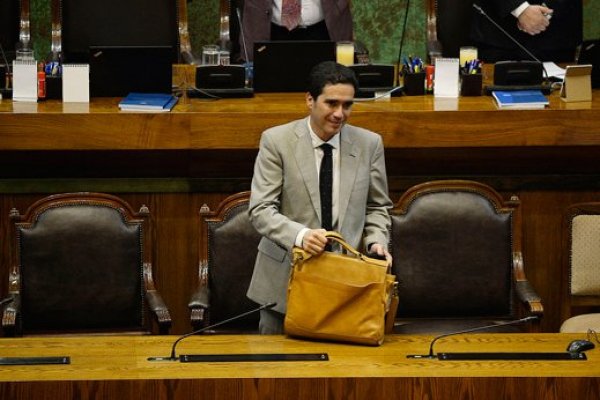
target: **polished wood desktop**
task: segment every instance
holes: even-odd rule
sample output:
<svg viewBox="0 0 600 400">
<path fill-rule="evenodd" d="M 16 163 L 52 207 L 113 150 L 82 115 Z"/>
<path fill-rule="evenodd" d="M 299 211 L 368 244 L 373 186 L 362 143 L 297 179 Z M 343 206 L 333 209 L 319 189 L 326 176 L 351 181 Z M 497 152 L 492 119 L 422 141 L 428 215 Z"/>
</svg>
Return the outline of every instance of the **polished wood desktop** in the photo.
<svg viewBox="0 0 600 400">
<path fill-rule="evenodd" d="M 279 336 L 258 336 L 217 335 L 213 336 L 193 336 L 179 343 L 176 354 L 200 354 L 327 353 L 329 361 L 224 362 L 182 363 L 175 361 L 151 362 L 148 357 L 169 355 L 176 336 L 123 336 L 51 337 L 0 339 L 0 355 L 4 357 L 29 356 L 69 356 L 72 362 L 67 365 L 0 366 L 0 397 L 13 400 L 40 399 L 168 399 L 299 399 L 443 399 L 597 399 L 600 394 L 600 349 L 588 350 L 586 361 L 442 361 L 435 359 L 408 359 L 408 354 L 427 354 L 432 336 L 389 335 L 382 346 L 376 347 L 298 340 Z M 445 338 L 436 342 L 435 352 L 564 352 L 569 342 L 582 336 L 570 334 L 469 334 Z"/>
<path fill-rule="evenodd" d="M 65 103 L 53 100 L 37 103 L 20 103 L 4 100 L 0 102 L 0 150 L 210 150 L 219 149 L 256 150 L 261 132 L 266 128 L 305 116 L 307 112 L 303 93 L 261 93 L 250 99 L 223 99 L 217 100 L 181 99 L 171 113 L 119 112 L 117 98 L 94 98 L 89 104 Z M 473 147 L 596 146 L 600 144 L 600 92 L 594 90 L 593 102 L 563 103 L 556 93 L 550 96 L 550 106 L 543 110 L 498 110 L 491 96 L 451 98 L 436 98 L 432 96 L 407 96 L 377 101 L 361 101 L 355 103 L 350 122 L 382 134 L 386 149 L 463 148 Z"/>
<path fill-rule="evenodd" d="M 89 104 L 63 103 L 54 99 L 33 104 L 0 100 L 0 237 L 7 237 L 10 229 L 5 217 L 14 206 L 22 211 L 45 194 L 72 191 L 99 191 L 119 194 L 136 208 L 144 204 L 149 206 L 157 225 L 156 282 L 172 312 L 174 323 L 173 333 L 184 333 L 189 327 L 188 303 L 197 281 L 200 239 L 198 210 L 205 204 L 214 209 L 227 195 L 249 189 L 261 132 L 266 128 L 305 116 L 308 112 L 303 93 L 258 93 L 253 98 L 209 100 L 182 98 L 172 111 L 167 113 L 121 112 L 116 98 L 93 98 Z M 391 197 L 394 202 L 411 185 L 434 179 L 473 179 L 489 184 L 507 197 L 518 195 L 522 203 L 524 226 L 524 259 L 528 277 L 542 298 L 545 309 L 542 332 L 557 331 L 560 324 L 560 310 L 565 289 L 561 282 L 561 223 L 563 210 L 574 202 L 600 200 L 600 92 L 595 89 L 592 103 L 563 103 L 556 92 L 550 96 L 550 106 L 542 110 L 498 110 L 491 96 L 438 99 L 431 95 L 395 97 L 378 101 L 356 101 L 350 123 L 379 132 L 383 136 Z M 6 257 L 0 256 L 0 295 L 5 292 L 9 268 Z M 0 241 L 0 254 L 8 254 L 7 242 Z"/>
</svg>

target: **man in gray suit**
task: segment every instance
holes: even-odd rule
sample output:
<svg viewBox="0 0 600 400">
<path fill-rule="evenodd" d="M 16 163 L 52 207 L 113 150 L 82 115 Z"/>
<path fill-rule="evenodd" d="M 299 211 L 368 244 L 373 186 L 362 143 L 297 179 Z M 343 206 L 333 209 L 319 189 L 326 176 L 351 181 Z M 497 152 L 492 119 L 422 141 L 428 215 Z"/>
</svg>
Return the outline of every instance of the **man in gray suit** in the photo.
<svg viewBox="0 0 600 400">
<path fill-rule="evenodd" d="M 316 66 L 311 72 L 306 102 L 309 112 L 308 117 L 268 129 L 262 134 L 259 151 L 255 164 L 249 208 L 249 215 L 253 225 L 262 236 L 252 278 L 247 296 L 259 304 L 278 303 L 273 309 L 261 311 L 259 331 L 264 334 L 283 334 L 283 321 L 286 308 L 287 289 L 291 264 L 290 259 L 292 247 L 298 246 L 315 255 L 323 252 L 327 243 L 321 210 L 319 171 L 324 152 L 321 145 L 327 143 L 332 146 L 333 183 L 331 192 L 332 208 L 331 229 L 340 232 L 347 242 L 356 248 L 386 258 L 390 264 L 392 260 L 387 248 L 390 219 L 389 214 L 392 204 L 389 198 L 382 138 L 376 133 L 347 124 L 358 82 L 350 69 L 334 62 L 325 62 Z"/>
<path fill-rule="evenodd" d="M 285 27 L 282 21 L 282 0 L 244 0 L 243 5 L 242 23 L 243 33 L 239 38 L 241 49 L 246 46 L 248 57 L 252 62 L 254 42 L 269 40 L 317 40 L 350 41 L 353 37 L 353 24 L 350 4 L 350 0 L 305 0 L 302 4 L 302 11 L 300 25 L 290 30 Z M 244 57 L 243 50 L 240 57 Z"/>
</svg>

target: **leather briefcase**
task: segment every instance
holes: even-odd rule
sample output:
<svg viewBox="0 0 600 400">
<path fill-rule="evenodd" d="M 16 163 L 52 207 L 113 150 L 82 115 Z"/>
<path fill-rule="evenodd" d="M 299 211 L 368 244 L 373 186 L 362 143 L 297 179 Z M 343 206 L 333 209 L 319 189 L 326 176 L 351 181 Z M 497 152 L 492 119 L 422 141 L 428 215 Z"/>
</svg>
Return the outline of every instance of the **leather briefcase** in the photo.
<svg viewBox="0 0 600 400">
<path fill-rule="evenodd" d="M 391 331 L 398 303 L 395 276 L 388 273 L 387 261 L 364 256 L 347 243 L 337 232 L 327 232 L 326 236 L 341 245 L 345 253 L 324 252 L 316 257 L 299 248 L 293 248 L 293 263 L 288 290 L 287 309 L 284 324 L 286 334 L 299 337 L 373 345 L 382 345 L 386 331 Z M 388 320 L 386 325 L 386 313 Z"/>
</svg>

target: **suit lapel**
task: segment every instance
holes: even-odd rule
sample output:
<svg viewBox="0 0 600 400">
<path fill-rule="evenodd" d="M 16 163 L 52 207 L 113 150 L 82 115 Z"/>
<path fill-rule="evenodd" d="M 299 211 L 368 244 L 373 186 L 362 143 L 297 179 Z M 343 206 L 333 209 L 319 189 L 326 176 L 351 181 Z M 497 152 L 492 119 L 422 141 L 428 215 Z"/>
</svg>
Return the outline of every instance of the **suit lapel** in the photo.
<svg viewBox="0 0 600 400">
<path fill-rule="evenodd" d="M 320 199 L 317 174 L 314 156 L 314 151 L 310 134 L 307 127 L 307 122 L 305 118 L 296 123 L 295 132 L 297 139 L 297 143 L 294 154 L 295 160 L 308 192 L 314 209 L 320 221 L 321 216 L 320 205 Z"/>
<path fill-rule="evenodd" d="M 360 153 L 360 149 L 355 146 L 352 137 L 352 130 L 346 127 L 343 127 L 340 138 L 340 175 L 338 228 L 341 232 L 347 209 L 349 205 L 350 196 L 353 188 L 359 166 L 358 162 Z"/>
</svg>

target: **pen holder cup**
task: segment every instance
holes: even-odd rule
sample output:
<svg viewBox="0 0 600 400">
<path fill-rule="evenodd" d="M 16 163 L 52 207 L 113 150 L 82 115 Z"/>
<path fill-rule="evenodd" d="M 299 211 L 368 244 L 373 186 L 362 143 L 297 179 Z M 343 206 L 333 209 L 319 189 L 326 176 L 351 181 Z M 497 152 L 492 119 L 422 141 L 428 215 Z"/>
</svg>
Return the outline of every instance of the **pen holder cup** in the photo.
<svg viewBox="0 0 600 400">
<path fill-rule="evenodd" d="M 482 96 L 482 73 L 471 74 L 467 74 L 463 73 L 461 75 L 461 96 Z"/>
<path fill-rule="evenodd" d="M 417 73 L 408 73 L 404 75 L 404 93 L 409 96 L 414 95 L 425 95 L 425 72 L 419 72 Z"/>
</svg>

